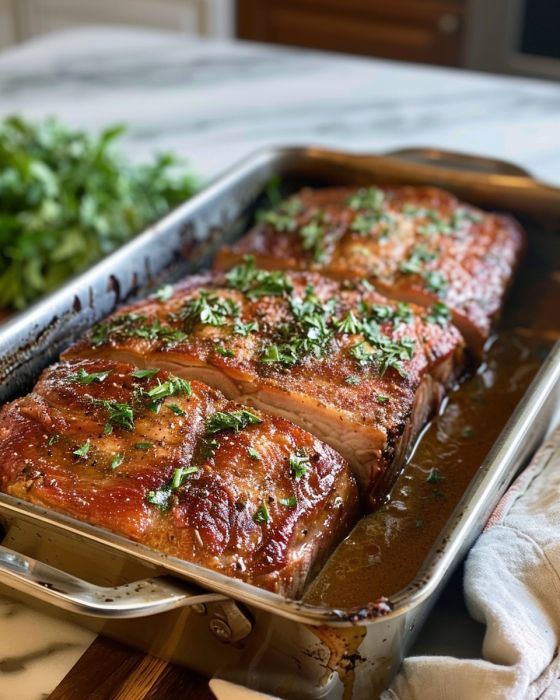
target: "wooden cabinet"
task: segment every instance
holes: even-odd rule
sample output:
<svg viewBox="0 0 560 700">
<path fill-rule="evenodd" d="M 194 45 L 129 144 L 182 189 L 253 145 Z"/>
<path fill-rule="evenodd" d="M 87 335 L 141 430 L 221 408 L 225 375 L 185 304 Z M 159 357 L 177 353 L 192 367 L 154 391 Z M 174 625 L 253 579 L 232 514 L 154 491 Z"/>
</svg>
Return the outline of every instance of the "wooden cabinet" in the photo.
<svg viewBox="0 0 560 700">
<path fill-rule="evenodd" d="M 460 64 L 464 17 L 466 0 L 237 0 L 237 33 L 240 38 L 409 61 L 455 66 Z"/>
</svg>

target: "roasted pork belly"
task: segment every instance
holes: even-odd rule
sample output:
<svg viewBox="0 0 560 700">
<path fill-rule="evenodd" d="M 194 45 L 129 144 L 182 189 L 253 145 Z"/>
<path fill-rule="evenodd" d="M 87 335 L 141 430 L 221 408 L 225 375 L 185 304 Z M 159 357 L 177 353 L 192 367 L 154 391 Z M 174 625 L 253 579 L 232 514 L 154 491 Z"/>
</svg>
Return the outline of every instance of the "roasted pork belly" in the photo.
<svg viewBox="0 0 560 700">
<path fill-rule="evenodd" d="M 0 413 L 0 486 L 4 492 L 110 530 L 161 551 L 291 597 L 299 597 L 308 579 L 357 518 L 358 501 L 356 484 L 346 462 L 333 450 L 284 418 L 270 417 L 228 401 L 223 395 L 201 383 L 185 381 L 157 368 L 141 371 L 132 365 L 103 359 L 67 361 L 46 369 L 32 393 L 3 407 Z"/>
<path fill-rule="evenodd" d="M 519 225 L 510 217 L 482 211 L 459 201 L 454 195 L 436 188 L 410 186 L 355 189 L 342 188 L 317 190 L 305 189 L 284 202 L 275 210 L 260 216 L 260 222 L 233 247 L 222 249 L 217 258 L 217 268 L 227 269 L 249 254 L 254 256 L 258 265 L 268 269 L 315 270 L 337 279 L 367 279 L 382 293 L 393 299 L 429 306 L 437 302 L 447 304 L 457 325 L 475 355 L 480 356 L 502 304 L 524 247 L 524 235 Z"/>
<path fill-rule="evenodd" d="M 339 451 L 352 467 L 370 507 L 381 503 L 415 439 L 462 367 L 463 339 L 449 321 L 446 307 L 436 304 L 429 309 L 389 302 L 366 283 L 342 284 L 314 273 L 269 272 L 257 269 L 249 260 L 225 275 L 215 273 L 189 279 L 153 297 L 122 310 L 94 328 L 88 335 L 65 353 L 66 357 L 104 357 L 167 370 L 182 378 L 201 380 L 221 390 L 229 398 L 293 421 Z"/>
</svg>

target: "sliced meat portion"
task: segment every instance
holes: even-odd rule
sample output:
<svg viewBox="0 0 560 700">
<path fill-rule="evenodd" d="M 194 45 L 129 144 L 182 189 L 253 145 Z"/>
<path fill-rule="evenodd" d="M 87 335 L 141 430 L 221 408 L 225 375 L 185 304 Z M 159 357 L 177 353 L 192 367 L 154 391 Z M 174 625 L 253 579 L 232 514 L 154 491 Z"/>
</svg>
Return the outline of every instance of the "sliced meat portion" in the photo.
<svg viewBox="0 0 560 700">
<path fill-rule="evenodd" d="M 429 310 L 389 302 L 366 284 L 342 284 L 314 273 L 266 272 L 248 263 L 236 267 L 225 277 L 219 274 L 191 278 L 178 285 L 169 299 L 153 298 L 123 309 L 66 352 L 66 357 L 107 357 L 166 369 L 183 378 L 196 378 L 220 389 L 229 398 L 294 421 L 339 451 L 349 461 L 371 507 L 383 500 L 416 436 L 462 368 L 463 341 L 448 319 L 446 309 L 437 305 Z"/>
<path fill-rule="evenodd" d="M 4 492 L 122 534 L 145 545 L 291 597 L 300 596 L 307 580 L 356 520 L 358 513 L 357 487 L 346 463 L 337 453 L 292 423 L 230 402 L 217 391 L 197 382 L 190 383 L 161 370 L 140 371 L 131 365 L 100 359 L 59 363 L 45 371 L 32 393 L 3 407 L 0 413 L 0 486 Z"/>
<path fill-rule="evenodd" d="M 233 247 L 221 249 L 216 264 L 219 269 L 227 269 L 247 255 L 254 255 L 258 265 L 268 269 L 315 270 L 338 279 L 367 279 L 382 293 L 393 299 L 429 306 L 437 302 L 445 303 L 451 311 L 455 322 L 475 355 L 480 355 L 502 304 L 524 248 L 524 232 L 511 217 L 485 212 L 460 202 L 454 195 L 435 187 L 372 187 L 358 190 L 345 188 L 315 190 L 305 189 L 284 202 L 275 210 L 263 215 L 253 230 Z"/>
</svg>

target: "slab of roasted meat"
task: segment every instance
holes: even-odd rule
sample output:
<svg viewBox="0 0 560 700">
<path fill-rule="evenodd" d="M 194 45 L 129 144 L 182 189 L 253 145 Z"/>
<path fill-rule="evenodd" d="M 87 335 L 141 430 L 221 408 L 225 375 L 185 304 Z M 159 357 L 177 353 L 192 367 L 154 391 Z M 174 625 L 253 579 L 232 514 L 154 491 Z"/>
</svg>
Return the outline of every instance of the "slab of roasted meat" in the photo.
<svg viewBox="0 0 560 700">
<path fill-rule="evenodd" d="M 381 187 L 303 190 L 260 218 L 260 223 L 234 247 L 224 249 L 218 254 L 217 267 L 227 269 L 248 254 L 255 256 L 258 265 L 268 269 L 315 270 L 338 279 L 367 279 L 382 293 L 393 299 L 429 306 L 437 302 L 445 303 L 472 351 L 479 357 L 502 303 L 524 247 L 524 233 L 511 217 L 485 212 L 460 202 L 454 195 L 435 187 Z"/>
<path fill-rule="evenodd" d="M 100 526 L 167 553 L 289 596 L 299 596 L 311 571 L 320 564 L 356 520 L 358 502 L 356 485 L 346 463 L 338 454 L 305 431 L 282 418 L 270 417 L 228 401 L 217 391 L 197 382 L 188 382 L 156 368 L 140 371 L 131 365 L 101 359 L 59 363 L 45 371 L 32 393 L 3 407 L 0 413 L 0 487 L 4 492 Z"/>
<path fill-rule="evenodd" d="M 227 276 L 215 273 L 189 279 L 153 297 L 117 312 L 64 354 L 68 357 L 104 357 L 128 361 L 140 366 L 164 368 L 183 378 L 198 379 L 218 388 L 229 398 L 294 421 L 339 451 L 350 463 L 371 506 L 383 500 L 416 436 L 436 407 L 462 365 L 463 341 L 449 321 L 446 307 L 436 304 L 429 309 L 388 302 L 367 284 L 342 284 L 314 273 L 291 273 L 259 271 L 249 262 L 233 269 Z"/>
</svg>

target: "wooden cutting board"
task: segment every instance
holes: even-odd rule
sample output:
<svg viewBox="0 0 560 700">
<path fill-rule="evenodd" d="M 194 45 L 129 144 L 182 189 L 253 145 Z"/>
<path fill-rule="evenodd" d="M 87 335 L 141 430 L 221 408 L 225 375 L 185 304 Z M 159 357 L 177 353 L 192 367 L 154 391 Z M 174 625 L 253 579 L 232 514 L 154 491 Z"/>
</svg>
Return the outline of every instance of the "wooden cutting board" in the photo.
<svg viewBox="0 0 560 700">
<path fill-rule="evenodd" d="M 168 700 L 172 698 L 176 700 L 215 700 L 208 687 L 208 679 L 194 672 L 173 665 L 103 637 L 98 636 L 67 675 L 49 696 L 49 700 Z"/>
</svg>

